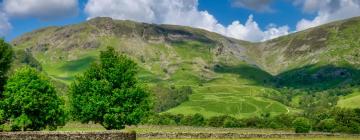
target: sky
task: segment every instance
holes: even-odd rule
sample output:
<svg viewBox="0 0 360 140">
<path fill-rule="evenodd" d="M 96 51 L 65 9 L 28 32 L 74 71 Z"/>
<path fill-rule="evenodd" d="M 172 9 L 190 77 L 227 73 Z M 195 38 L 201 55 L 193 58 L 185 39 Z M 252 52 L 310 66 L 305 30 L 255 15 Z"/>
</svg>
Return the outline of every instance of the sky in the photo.
<svg viewBox="0 0 360 140">
<path fill-rule="evenodd" d="M 360 16 L 360 0 L 0 0 L 0 36 L 9 41 L 27 32 L 50 26 L 59 26 L 79 23 L 97 17 L 110 17 L 114 19 L 127 20 L 158 24 L 168 24 L 188 26 L 207 30 L 238 39 L 255 42 L 264 41 L 331 22 L 356 16 Z"/>
</svg>

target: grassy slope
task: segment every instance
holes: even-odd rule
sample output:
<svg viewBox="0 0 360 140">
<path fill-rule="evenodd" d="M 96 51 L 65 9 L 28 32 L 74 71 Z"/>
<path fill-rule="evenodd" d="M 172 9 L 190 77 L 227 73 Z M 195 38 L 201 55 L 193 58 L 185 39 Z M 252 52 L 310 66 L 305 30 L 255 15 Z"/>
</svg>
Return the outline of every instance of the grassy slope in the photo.
<svg viewBox="0 0 360 140">
<path fill-rule="evenodd" d="M 340 107 L 353 108 L 360 108 L 360 92 L 358 88 L 357 90 L 353 91 L 355 92 L 351 94 L 340 99 L 338 103 L 339 108 Z"/>
</svg>

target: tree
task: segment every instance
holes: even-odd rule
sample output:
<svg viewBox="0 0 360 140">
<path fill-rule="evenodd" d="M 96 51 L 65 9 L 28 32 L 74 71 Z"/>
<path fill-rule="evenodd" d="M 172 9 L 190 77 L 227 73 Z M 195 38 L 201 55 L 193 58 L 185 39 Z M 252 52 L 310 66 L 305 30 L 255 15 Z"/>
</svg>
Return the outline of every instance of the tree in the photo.
<svg viewBox="0 0 360 140">
<path fill-rule="evenodd" d="M 75 120 L 76 119 L 84 123 L 91 122 L 99 123 L 107 129 L 123 129 L 127 125 L 138 124 L 142 118 L 147 116 L 151 109 L 150 95 L 141 83 L 137 80 L 136 76 L 138 72 L 138 68 L 135 62 L 123 55 L 118 54 L 113 48 L 110 47 L 100 53 L 100 62 L 96 62 L 90 66 L 90 68 L 80 76 L 77 77 L 70 87 L 70 94 L 72 107 L 71 111 Z"/>
<path fill-rule="evenodd" d="M 47 127 L 51 130 L 55 130 L 57 126 L 61 126 L 65 125 L 66 118 L 64 108 L 64 102 L 57 94 L 54 87 L 50 82 L 48 78 L 43 75 L 38 73 L 35 69 L 28 67 L 24 67 L 19 69 L 9 78 L 7 83 L 5 87 L 4 98 L 0 101 L 3 109 L 2 121 L 6 121 L 10 124 L 12 131 L 23 130 L 42 130 Z"/>
<path fill-rule="evenodd" d="M 13 55 L 13 51 L 11 46 L 2 39 L 0 39 L 0 93 L 4 90 L 3 89 L 4 84 L 5 86 L 6 78 L 6 74 L 9 69 L 11 65 Z M 1 94 L 0 94 L 0 98 L 1 98 Z"/>
<path fill-rule="evenodd" d="M 309 119 L 303 117 L 300 117 L 296 118 L 293 122 L 293 128 L 294 128 L 296 133 L 306 133 L 310 132 L 311 128 L 311 125 Z"/>
<path fill-rule="evenodd" d="M 321 131 L 328 132 L 333 132 L 334 130 L 337 126 L 338 125 L 335 119 L 323 119 L 325 120 L 321 120 L 317 125 L 317 129 Z"/>
</svg>

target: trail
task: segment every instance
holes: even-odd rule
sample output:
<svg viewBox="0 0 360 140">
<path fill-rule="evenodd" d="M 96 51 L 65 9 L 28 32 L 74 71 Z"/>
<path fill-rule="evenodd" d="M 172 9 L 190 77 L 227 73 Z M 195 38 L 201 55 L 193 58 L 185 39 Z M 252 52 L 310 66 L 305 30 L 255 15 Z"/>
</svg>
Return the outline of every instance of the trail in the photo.
<svg viewBox="0 0 360 140">
<path fill-rule="evenodd" d="M 287 114 L 290 113 L 289 107 L 286 107 L 287 111 L 286 115 Z"/>
</svg>

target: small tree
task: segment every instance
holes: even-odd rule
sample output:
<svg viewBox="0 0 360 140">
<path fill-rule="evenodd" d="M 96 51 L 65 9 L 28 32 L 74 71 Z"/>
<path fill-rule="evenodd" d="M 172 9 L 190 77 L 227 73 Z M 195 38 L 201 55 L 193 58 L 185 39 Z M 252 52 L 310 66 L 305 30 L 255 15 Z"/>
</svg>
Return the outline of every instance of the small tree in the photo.
<svg viewBox="0 0 360 140">
<path fill-rule="evenodd" d="M 4 97 L 1 103 L 3 109 L 3 113 L 2 120 L 7 121 L 10 125 L 13 131 L 22 130 L 41 130 L 47 127 L 51 130 L 55 130 L 57 126 L 61 126 L 65 125 L 65 121 L 64 102 L 58 96 L 53 85 L 50 82 L 44 75 L 38 73 L 35 69 L 29 67 L 25 67 L 16 71 L 15 74 L 10 77 L 5 87 Z"/>
<path fill-rule="evenodd" d="M 325 120 L 321 120 L 317 125 L 317 129 L 321 131 L 328 132 L 333 132 L 334 130 L 337 126 L 338 125 L 335 119 L 323 119 Z"/>
<path fill-rule="evenodd" d="M 311 125 L 309 119 L 303 117 L 300 117 L 296 118 L 293 122 L 293 128 L 294 128 L 296 133 L 306 133 L 310 132 L 311 128 Z"/>
<path fill-rule="evenodd" d="M 9 69 L 11 65 L 13 53 L 12 47 L 2 39 L 0 39 L 0 97 L 1 99 L 1 94 L 3 91 L 3 86 L 5 85 L 6 79 L 6 74 Z"/>
<path fill-rule="evenodd" d="M 95 63 L 82 75 L 76 78 L 75 82 L 70 86 L 70 94 L 72 107 L 71 111 L 75 120 L 79 120 L 84 123 L 91 121 L 102 124 L 107 129 L 123 129 L 127 125 L 138 124 L 142 118 L 146 116 L 151 109 L 149 94 L 139 82 L 136 78 L 136 75 L 138 71 L 137 65 L 131 60 L 123 55 L 119 55 L 113 48 L 109 47 L 107 50 L 100 53 L 100 63 Z"/>
</svg>

